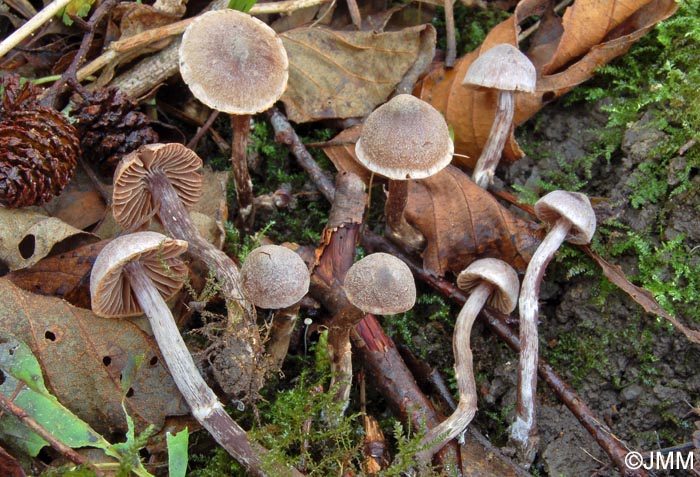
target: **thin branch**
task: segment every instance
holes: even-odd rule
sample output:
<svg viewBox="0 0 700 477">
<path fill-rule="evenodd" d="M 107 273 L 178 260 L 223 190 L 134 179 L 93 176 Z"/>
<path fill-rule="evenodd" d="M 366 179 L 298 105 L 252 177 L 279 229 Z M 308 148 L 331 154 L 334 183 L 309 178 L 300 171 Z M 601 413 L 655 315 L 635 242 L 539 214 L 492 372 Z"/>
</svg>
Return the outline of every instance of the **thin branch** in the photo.
<svg viewBox="0 0 700 477">
<path fill-rule="evenodd" d="M 0 44 L 0 59 L 26 38 L 33 34 L 38 28 L 51 19 L 72 0 L 55 0 L 48 5 L 4 40 Z"/>
</svg>

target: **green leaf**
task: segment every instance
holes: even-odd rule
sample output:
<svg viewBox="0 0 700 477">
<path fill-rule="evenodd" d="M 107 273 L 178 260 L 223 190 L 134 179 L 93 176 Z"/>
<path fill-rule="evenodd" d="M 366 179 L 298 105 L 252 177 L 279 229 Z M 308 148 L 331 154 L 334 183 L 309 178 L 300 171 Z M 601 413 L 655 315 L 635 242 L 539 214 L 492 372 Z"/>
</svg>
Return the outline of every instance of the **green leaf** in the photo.
<svg viewBox="0 0 700 477">
<path fill-rule="evenodd" d="M 227 8 L 240 11 L 246 13 L 256 4 L 258 0 L 230 0 Z"/>
<path fill-rule="evenodd" d="M 0 369 L 5 377 L 0 387 L 0 391 L 6 398 L 10 399 L 56 438 L 70 447 L 95 447 L 105 450 L 109 449 L 110 444 L 87 424 L 62 405 L 58 401 L 45 387 L 40 365 L 26 344 L 9 334 L 2 332 L 0 336 Z M 5 413 L 0 420 L 0 439 L 15 442 L 23 451 L 33 457 L 48 443 L 32 431 L 11 414 Z"/>
<path fill-rule="evenodd" d="M 172 434 L 168 431 L 166 435 L 168 452 L 169 477 L 185 477 L 188 463 L 188 440 L 189 436 L 188 429 L 186 428 L 176 434 Z"/>
<path fill-rule="evenodd" d="M 69 16 L 72 15 L 82 18 L 86 17 L 95 1 L 96 0 L 73 0 L 62 10 L 58 14 L 62 20 L 65 25 L 70 26 L 73 24 L 73 20 Z"/>
</svg>

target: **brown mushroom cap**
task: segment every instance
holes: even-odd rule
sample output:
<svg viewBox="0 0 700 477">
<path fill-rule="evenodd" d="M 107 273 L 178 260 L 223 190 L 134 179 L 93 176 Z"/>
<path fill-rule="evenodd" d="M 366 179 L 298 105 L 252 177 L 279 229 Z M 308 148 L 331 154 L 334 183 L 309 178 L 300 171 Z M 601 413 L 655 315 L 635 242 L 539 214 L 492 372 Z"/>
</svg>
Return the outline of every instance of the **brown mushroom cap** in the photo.
<svg viewBox="0 0 700 477">
<path fill-rule="evenodd" d="M 187 267 L 178 257 L 187 250 L 187 242 L 171 239 L 160 233 L 145 231 L 117 237 L 106 245 L 98 256 L 93 266 L 90 281 L 91 299 L 93 312 L 99 316 L 113 318 L 133 316 L 141 314 L 142 310 L 131 291 L 128 281 L 122 269 L 129 262 L 138 261 L 142 263 L 147 274 L 165 300 L 171 298 L 182 286 L 187 273 Z M 163 268 L 167 264 L 167 270 Z"/>
<path fill-rule="evenodd" d="M 279 309 L 289 307 L 301 300 L 308 291 L 310 283 L 310 275 L 307 267 L 303 260 L 294 252 L 284 247 L 276 245 L 264 245 L 250 252 L 241 268 L 241 279 L 247 295 L 256 306 L 267 309 Z"/>
<path fill-rule="evenodd" d="M 517 301 L 519 289 L 519 281 L 516 271 L 509 265 L 501 260 L 493 258 L 485 258 L 474 261 L 464 270 L 457 276 L 457 286 L 462 290 L 467 293 L 480 284 L 480 282 L 485 281 L 491 284 L 495 287 L 487 302 L 488 305 L 506 314 L 511 313 L 515 308 Z"/>
<path fill-rule="evenodd" d="M 394 180 L 421 179 L 433 175 L 451 163 L 454 148 L 445 119 L 436 109 L 426 102 L 407 94 L 400 94 L 375 110 L 367 117 L 355 149 L 358 160 L 370 170 Z"/>
<path fill-rule="evenodd" d="M 531 61 L 517 48 L 509 44 L 499 44 L 482 53 L 470 66 L 463 80 L 462 85 L 490 88 L 506 91 L 522 91 L 534 94 L 537 80 L 536 70 Z"/>
<path fill-rule="evenodd" d="M 153 170 L 161 170 L 166 174 L 186 208 L 190 207 L 198 201 L 202 192 L 202 176 L 197 172 L 202 166 L 202 161 L 196 153 L 181 144 L 174 143 L 170 144 L 152 144 L 144 146 L 122 158 L 115 171 L 113 195 L 113 214 L 116 221 L 122 228 L 128 229 L 137 224 L 152 213 L 155 206 L 145 180 L 148 173 Z"/>
<path fill-rule="evenodd" d="M 413 276 L 407 265 L 399 259 L 389 254 L 383 253 L 373 253 L 356 262 L 347 272 L 343 286 L 344 291 L 351 304 L 365 313 L 371 313 L 381 315 L 389 315 L 407 311 L 414 306 L 416 298 L 416 290 Z"/>
<path fill-rule="evenodd" d="M 552 225 L 562 217 L 566 219 L 570 222 L 571 226 L 566 238 L 568 242 L 581 245 L 590 243 L 596 228 L 596 217 L 593 209 L 587 196 L 580 193 L 559 190 L 550 192 L 538 200 L 535 205 L 535 214 L 542 221 Z"/>
<path fill-rule="evenodd" d="M 239 11 L 228 9 L 205 12 L 195 19 L 184 32 L 179 52 L 179 65 L 182 78 L 194 95 L 202 102 L 213 109 L 231 114 L 254 114 L 268 109 L 285 93 L 288 77 L 288 60 L 286 51 L 275 31 L 258 19 Z"/>
</svg>

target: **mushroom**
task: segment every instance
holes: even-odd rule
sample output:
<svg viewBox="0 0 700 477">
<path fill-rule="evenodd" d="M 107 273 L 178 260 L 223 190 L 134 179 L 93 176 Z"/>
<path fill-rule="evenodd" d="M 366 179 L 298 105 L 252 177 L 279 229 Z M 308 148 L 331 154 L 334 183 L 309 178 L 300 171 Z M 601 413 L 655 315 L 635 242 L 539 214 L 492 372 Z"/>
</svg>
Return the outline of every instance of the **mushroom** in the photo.
<svg viewBox="0 0 700 477">
<path fill-rule="evenodd" d="M 233 132 L 232 155 L 232 168 L 240 210 L 238 224 L 248 229 L 254 219 L 252 185 L 247 166 L 247 140 L 249 135 L 251 115 L 267 110 L 279 99 L 286 89 L 288 77 L 288 60 L 285 48 L 274 30 L 260 20 L 240 11 L 224 9 L 202 13 L 185 30 L 179 52 L 179 65 L 181 76 L 196 98 L 212 109 L 230 114 Z"/>
<path fill-rule="evenodd" d="M 472 177 L 475 183 L 486 189 L 491 184 L 506 141 L 511 128 L 514 112 L 514 91 L 521 91 L 534 94 L 536 82 L 536 70 L 531 61 L 517 48 L 509 44 L 500 44 L 491 48 L 479 56 L 470 66 L 464 78 L 462 84 L 466 86 L 486 88 L 498 91 L 495 115 L 489 135 L 475 166 Z"/>
<path fill-rule="evenodd" d="M 519 303 L 519 324 L 520 353 L 518 371 L 518 391 L 515 421 L 510 428 L 510 440 L 516 447 L 522 463 L 528 467 L 534 459 L 537 444 L 535 399 L 537 380 L 538 342 L 538 299 L 540 286 L 546 267 L 562 243 L 566 240 L 574 244 L 588 244 L 596 229 L 596 217 L 589 200 L 584 194 L 565 191 L 552 191 L 535 203 L 535 213 L 538 218 L 551 226 L 550 230 L 531 258 L 522 282 Z"/>
<path fill-rule="evenodd" d="M 308 291 L 310 283 L 310 275 L 306 265 L 299 255 L 285 247 L 276 245 L 263 245 L 250 252 L 241 268 L 241 276 L 244 289 L 247 295 L 254 304 L 261 308 L 275 310 L 270 331 L 270 338 L 267 344 L 267 351 L 272 369 L 279 369 L 287 353 L 292 332 L 296 322 L 300 301 Z"/>
<path fill-rule="evenodd" d="M 148 144 L 122 158 L 115 171 L 113 194 L 113 214 L 116 221 L 121 227 L 127 230 L 141 226 L 155 214 L 159 219 L 166 233 L 175 238 L 188 241 L 190 253 L 200 259 L 211 268 L 220 284 L 228 305 L 230 322 L 240 326 L 241 320 L 248 341 L 252 347 L 251 354 L 261 345 L 255 320 L 255 309 L 242 292 L 240 275 L 237 267 L 230 257 L 203 238 L 192 221 L 186 209 L 194 204 L 200 198 L 202 178 L 198 171 L 202 165 L 201 159 L 191 150 L 180 144 Z"/>
<path fill-rule="evenodd" d="M 399 94 L 372 112 L 366 119 L 359 139 L 355 147 L 358 160 L 371 171 L 389 178 L 388 196 L 385 206 L 387 233 L 392 239 L 414 251 L 419 251 L 424 247 L 425 241 L 424 237 L 406 221 L 404 214 L 408 196 L 408 180 L 426 178 L 438 172 L 449 164 L 452 158 L 454 148 L 448 127 L 442 115 L 429 104 L 411 95 Z"/>
<path fill-rule="evenodd" d="M 92 308 L 96 315 L 108 318 L 124 317 L 145 313 L 149 321 L 156 341 L 174 381 L 198 422 L 209 432 L 222 447 L 246 467 L 253 475 L 264 476 L 261 466 L 261 458 L 251 445 L 244 430 L 227 414 L 217 397 L 201 376 L 181 336 L 165 300 L 171 297 L 181 288 L 188 269 L 178 258 L 187 248 L 187 242 L 168 238 L 162 234 L 145 231 L 122 236 L 113 240 L 105 246 L 95 261 L 90 280 Z"/>
<path fill-rule="evenodd" d="M 472 263 L 457 276 L 457 286 L 466 293 L 470 293 L 457 318 L 453 336 L 453 351 L 455 358 L 454 366 L 459 394 L 459 402 L 453 414 L 437 426 L 427 432 L 421 442 L 425 448 L 416 456 L 419 461 L 426 462 L 449 441 L 464 432 L 476 413 L 477 407 L 477 394 L 473 368 L 473 357 L 470 347 L 470 335 L 473 323 L 484 305 L 487 304 L 503 313 L 511 313 L 516 305 L 519 283 L 517 274 L 511 266 L 501 260 L 493 258 L 483 258 Z"/>
<path fill-rule="evenodd" d="M 367 313 L 382 315 L 388 315 L 406 312 L 414 306 L 416 298 L 416 290 L 413 276 L 408 266 L 398 258 L 386 253 L 375 253 L 366 256 L 351 266 L 346 273 L 342 288 L 349 303 L 334 315 L 328 326 L 328 347 L 332 373 L 331 384 L 337 383 L 338 387 L 335 396 L 337 402 L 348 404 L 352 375 L 350 332 L 364 317 Z"/>
</svg>

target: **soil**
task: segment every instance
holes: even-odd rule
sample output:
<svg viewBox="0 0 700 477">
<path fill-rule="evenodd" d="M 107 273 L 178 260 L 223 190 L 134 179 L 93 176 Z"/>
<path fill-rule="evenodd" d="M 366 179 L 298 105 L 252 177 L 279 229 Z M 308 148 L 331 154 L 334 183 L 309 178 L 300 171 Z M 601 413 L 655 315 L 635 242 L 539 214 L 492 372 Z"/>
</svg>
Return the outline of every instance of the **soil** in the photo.
<svg viewBox="0 0 700 477">
<path fill-rule="evenodd" d="M 554 260 L 550 265 L 542 288 L 540 312 L 540 347 L 542 355 L 574 388 L 600 419 L 633 450 L 645 453 L 683 443 L 692 443 L 700 416 L 697 406 L 700 401 L 700 348 L 650 315 L 623 292 L 614 289 L 601 300 L 601 279 L 597 276 L 578 276 L 569 280 L 561 262 Z M 608 163 L 602 158 L 593 166 L 590 182 L 580 191 L 595 199 L 598 217 L 612 217 L 636 231 L 663 230 L 662 238 L 671 239 L 681 232 L 686 234 L 691 247 L 700 243 L 700 223 L 697 219 L 700 200 L 697 187 L 670 200 L 639 209 L 632 208 L 628 198 L 634 186 L 633 176 L 640 163 L 651 158 L 650 151 L 663 133 L 647 126 L 650 117 L 645 116 L 626 131 L 620 153 Z M 529 157 L 499 171 L 502 182 L 496 187 L 516 184 L 534 190 L 541 197 L 539 182 L 546 170 L 559 170 L 561 158 L 574 161 L 590 153 L 596 138 L 596 131 L 606 124 L 606 116 L 600 109 L 581 106 L 566 107 L 554 103 L 518 131 L 519 141 L 530 153 Z M 594 440 L 546 386 L 540 383 L 538 416 L 540 437 L 539 453 L 533 468 L 535 475 L 556 477 L 603 476 L 620 476 Z M 507 424 L 512 422 L 515 399 L 517 357 L 478 323 L 472 334 L 476 372 L 481 390 L 477 426 L 495 444 L 504 444 Z M 637 260 L 633 255 L 613 259 L 628 274 L 635 273 Z M 435 325 L 431 324 L 427 333 L 433 346 L 449 349 L 449 335 L 435 341 Z M 672 161 L 668 180 L 673 186 L 674 172 L 684 165 L 680 156 Z M 667 473 L 655 471 L 649 475 L 692 475 L 675 469 Z M 418 347 L 427 345 L 417 336 L 412 343 Z M 695 455 L 696 468 L 700 468 L 700 456 Z M 692 323 L 688 316 L 680 316 L 687 323 Z"/>
</svg>

